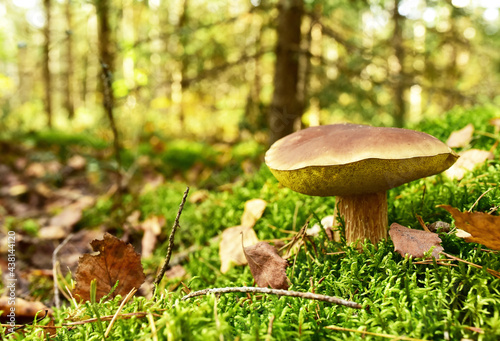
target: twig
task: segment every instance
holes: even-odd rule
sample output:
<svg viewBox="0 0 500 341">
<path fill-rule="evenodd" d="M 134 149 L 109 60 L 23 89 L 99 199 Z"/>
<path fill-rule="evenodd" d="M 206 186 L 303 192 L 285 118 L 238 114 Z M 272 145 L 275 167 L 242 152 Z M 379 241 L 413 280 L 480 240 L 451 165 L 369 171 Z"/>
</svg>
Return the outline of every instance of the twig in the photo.
<svg viewBox="0 0 500 341">
<path fill-rule="evenodd" d="M 457 261 L 462 262 L 471 266 L 479 269 L 483 269 L 483 267 L 479 265 L 454 256 L 446 253 L 445 252 L 441 252 L 443 255 Z M 488 268 L 484 268 L 485 270 L 493 276 L 497 278 L 500 278 L 500 272 Z"/>
<path fill-rule="evenodd" d="M 218 288 L 206 289 L 198 291 L 193 292 L 187 295 L 182 298 L 183 301 L 191 298 L 197 296 L 205 295 L 211 293 L 232 293 L 236 292 L 247 293 L 256 293 L 271 294 L 281 296 L 288 296 L 323 301 L 339 305 L 341 305 L 357 309 L 361 309 L 362 305 L 355 302 L 342 299 L 336 297 L 317 294 L 315 294 L 308 292 L 301 292 L 277 289 L 264 288 L 258 287 L 227 287 L 225 288 Z"/>
<path fill-rule="evenodd" d="M 420 339 L 403 336 L 392 335 L 388 334 L 384 334 L 371 332 L 360 330 L 353 329 L 334 326 L 327 326 L 324 328 L 339 331 L 347 331 L 351 332 L 360 333 L 364 335 L 371 335 L 385 338 L 389 338 L 393 340 L 397 340 L 416 341 L 427 341 L 424 339 Z"/>
<path fill-rule="evenodd" d="M 122 319 L 130 319 L 135 317 L 138 318 L 142 318 L 147 317 L 148 314 L 151 314 L 156 317 L 162 317 L 162 315 L 154 313 L 146 312 L 136 312 L 134 313 L 126 313 L 117 315 L 117 318 Z M 62 326 L 67 326 L 83 325 L 85 324 L 97 322 L 98 318 L 92 318 L 75 322 L 63 323 Z M 113 319 L 115 315 L 107 315 L 100 317 L 101 321 L 109 321 Z M 39 327 L 44 327 L 42 326 L 36 326 Z"/>
<path fill-rule="evenodd" d="M 57 255 L 58 253 L 65 244 L 69 242 L 69 240 L 74 236 L 71 232 L 63 241 L 62 243 L 57 246 L 53 252 L 52 257 L 53 272 L 54 292 L 54 296 L 55 306 L 60 309 L 60 304 L 59 291 L 57 275 L 57 268 L 56 264 L 57 260 Z"/>
<path fill-rule="evenodd" d="M 189 192 L 189 187 L 187 187 L 185 191 L 178 211 L 175 220 L 171 233 L 169 237 L 169 241 L 166 258 L 164 263 L 160 271 L 156 277 L 154 282 L 153 295 L 154 296 L 157 287 L 161 281 L 165 273 L 168 268 L 173 247 L 174 241 L 175 232 L 179 226 L 179 221 L 187 196 Z"/>
<path fill-rule="evenodd" d="M 109 325 L 108 326 L 104 335 L 105 338 L 107 338 L 119 314 L 122 310 L 124 306 L 130 299 L 135 293 L 138 290 L 135 288 L 133 288 L 127 295 L 123 300 L 114 315 Z"/>
<path fill-rule="evenodd" d="M 476 201 L 474 203 L 469 209 L 468 212 L 471 212 L 473 208 L 477 205 L 481 198 L 489 192 L 495 188 L 493 187 L 490 188 L 480 195 Z"/>
</svg>

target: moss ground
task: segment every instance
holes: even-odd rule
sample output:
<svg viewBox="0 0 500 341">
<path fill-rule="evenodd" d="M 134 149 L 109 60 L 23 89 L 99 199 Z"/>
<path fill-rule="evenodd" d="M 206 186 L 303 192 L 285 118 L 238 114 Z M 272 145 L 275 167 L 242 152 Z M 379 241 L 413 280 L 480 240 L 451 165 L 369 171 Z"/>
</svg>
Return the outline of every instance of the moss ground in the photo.
<svg viewBox="0 0 500 341">
<path fill-rule="evenodd" d="M 290 290 L 307 291 L 336 296 L 361 303 L 365 309 L 357 310 L 316 301 L 268 295 L 225 294 L 218 297 L 211 295 L 198 297 L 187 301 L 180 300 L 184 293 L 178 279 L 165 280 L 158 296 L 149 300 L 137 296 L 122 312 L 147 312 L 152 314 L 150 318 L 137 317 L 116 322 L 107 340 L 325 340 L 382 340 L 381 336 L 327 329 L 327 325 L 401 337 L 429 340 L 500 340 L 500 279 L 493 277 L 483 268 L 500 269 L 500 253 L 487 251 L 478 244 L 469 244 L 452 235 L 440 233 L 445 252 L 481 266 L 483 270 L 456 261 L 450 266 L 432 264 L 419 264 L 394 252 L 391 240 L 381 242 L 376 246 L 366 243 L 362 252 L 328 241 L 324 233 L 305 243 L 296 256 L 295 265 L 288 268 L 287 273 L 292 283 Z M 186 204 L 181 219 L 181 227 L 176 238 L 177 251 L 181 251 L 194 244 L 198 246 L 183 265 L 187 272 L 183 282 L 191 291 L 212 287 L 253 286 L 253 279 L 248 267 L 233 267 L 227 274 L 221 274 L 217 240 L 212 239 L 227 227 L 238 225 L 245 201 L 259 197 L 269 202 L 264 215 L 254 227 L 260 240 L 272 240 L 289 237 L 283 230 L 298 231 L 310 216 L 312 225 L 333 212 L 334 198 L 308 197 L 281 187 L 264 165 L 255 175 L 243 179 L 226 191 L 211 191 L 207 200 L 199 204 Z M 396 222 L 412 228 L 420 228 L 415 215 L 421 215 L 427 224 L 439 220 L 453 223 L 449 214 L 435 205 L 448 204 L 467 211 L 483 193 L 492 188 L 474 207 L 474 211 L 486 212 L 500 205 L 500 176 L 499 151 L 495 149 L 495 159 L 479 167 L 458 183 L 439 175 L 404 185 L 389 192 L 389 223 Z M 453 131 L 473 122 L 478 132 L 471 147 L 490 150 L 496 140 L 481 133 L 495 134 L 488 122 L 491 117 L 500 116 L 493 108 L 466 110 L 456 109 L 439 120 L 424 122 L 412 128 L 428 132 L 443 140 Z M 172 183 L 140 196 L 140 206 L 143 214 L 163 214 L 173 220 L 185 188 L 184 184 Z M 100 340 L 104 337 L 94 323 L 88 323 L 72 328 L 60 328 L 54 340 Z M 79 319 L 95 317 L 89 305 L 65 307 L 56 312 L 56 326 L 74 317 Z M 119 304 L 117 300 L 98 304 L 100 316 L 113 315 Z M 145 262 L 146 271 L 154 272 L 167 246 L 156 249 L 155 259 Z M 38 330 L 34 328 L 23 336 L 25 340 L 40 340 Z"/>
</svg>

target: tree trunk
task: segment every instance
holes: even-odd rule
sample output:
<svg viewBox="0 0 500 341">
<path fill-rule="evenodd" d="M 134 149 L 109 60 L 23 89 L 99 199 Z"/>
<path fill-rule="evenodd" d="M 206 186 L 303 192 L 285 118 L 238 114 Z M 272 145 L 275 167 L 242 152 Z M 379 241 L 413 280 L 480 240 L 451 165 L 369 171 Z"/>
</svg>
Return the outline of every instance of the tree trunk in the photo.
<svg viewBox="0 0 500 341">
<path fill-rule="evenodd" d="M 303 11 L 303 0 L 281 0 L 279 6 L 279 11 L 277 33 L 276 59 L 274 79 L 274 92 L 269 114 L 270 142 L 271 143 L 293 132 L 295 123 L 302 115 L 302 108 L 298 96 L 299 74 L 300 40 L 301 42 L 301 26 Z"/>
<path fill-rule="evenodd" d="M 96 0 L 95 4 L 97 12 L 98 24 L 99 54 L 101 67 L 101 71 L 103 98 L 103 106 L 111 127 L 113 135 L 113 144 L 115 157 L 117 164 L 116 176 L 117 176 L 118 197 L 117 202 L 119 202 L 123 191 L 122 185 L 121 166 L 120 148 L 118 129 L 113 115 L 114 103 L 115 101 L 112 86 L 112 80 L 114 68 L 114 56 L 113 41 L 111 35 L 111 26 L 109 21 L 110 15 L 110 0 Z"/>
<path fill-rule="evenodd" d="M 392 42 L 396 59 L 399 65 L 399 70 L 394 72 L 393 76 L 394 108 L 393 117 L 395 126 L 399 127 L 403 127 L 405 120 L 406 107 L 404 98 L 405 88 L 406 90 L 405 81 L 404 65 L 405 53 L 403 42 L 403 35 L 402 28 L 404 19 L 398 11 L 399 4 L 400 0 L 394 0 L 394 7 L 393 14 L 394 28 Z"/>
<path fill-rule="evenodd" d="M 45 99 L 44 104 L 47 117 L 47 123 L 49 128 L 52 128 L 52 99 L 51 95 L 52 91 L 52 80 L 50 70 L 50 58 L 49 56 L 51 39 L 50 41 L 51 15 L 51 0 L 44 0 L 43 2 L 46 15 L 46 22 L 43 31 L 44 36 L 43 57 L 43 75 L 45 95 Z"/>
<path fill-rule="evenodd" d="M 65 106 L 68 113 L 68 118 L 71 119 L 74 117 L 73 85 L 73 50 L 72 46 L 73 40 L 72 29 L 72 25 L 71 0 L 67 0 L 65 8 L 65 12 L 67 25 L 67 32 L 66 56 L 67 62 L 66 60 L 65 89 Z"/>
</svg>

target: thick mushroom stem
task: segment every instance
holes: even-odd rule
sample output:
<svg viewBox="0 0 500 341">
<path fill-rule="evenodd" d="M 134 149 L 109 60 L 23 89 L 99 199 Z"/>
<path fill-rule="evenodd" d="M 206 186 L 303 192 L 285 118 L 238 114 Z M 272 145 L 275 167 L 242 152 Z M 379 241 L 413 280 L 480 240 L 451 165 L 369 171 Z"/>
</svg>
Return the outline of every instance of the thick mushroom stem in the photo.
<svg viewBox="0 0 500 341">
<path fill-rule="evenodd" d="M 336 214 L 340 215 L 344 220 L 345 224 L 345 236 L 347 245 L 353 245 L 359 248 L 365 239 L 369 239 L 373 244 L 377 244 L 381 240 L 387 238 L 388 217 L 387 212 L 388 209 L 387 204 L 386 191 L 369 194 L 364 194 L 349 196 L 336 196 Z"/>
</svg>

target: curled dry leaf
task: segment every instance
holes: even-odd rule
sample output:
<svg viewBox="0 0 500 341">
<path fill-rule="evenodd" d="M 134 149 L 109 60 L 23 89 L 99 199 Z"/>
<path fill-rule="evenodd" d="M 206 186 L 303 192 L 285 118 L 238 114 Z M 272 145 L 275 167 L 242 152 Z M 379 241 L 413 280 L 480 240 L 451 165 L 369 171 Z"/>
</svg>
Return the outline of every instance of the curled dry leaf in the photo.
<svg viewBox="0 0 500 341">
<path fill-rule="evenodd" d="M 19 322 L 23 321 L 27 322 L 31 320 L 36 316 L 40 317 L 44 315 L 45 310 L 47 310 L 49 316 L 52 316 L 53 311 L 42 303 L 37 301 L 28 301 L 23 299 L 19 297 L 15 297 L 15 314 L 16 318 L 20 319 Z M 10 297 L 4 296 L 0 298 L 0 310 L 2 310 L 1 316 L 4 317 L 8 315 L 11 311 L 11 307 L 14 307 L 10 303 Z"/>
<path fill-rule="evenodd" d="M 465 175 L 468 171 L 472 171 L 475 167 L 482 164 L 489 159 L 493 159 L 493 154 L 488 151 L 476 149 L 471 149 L 464 152 L 459 153 L 460 157 L 455 164 L 445 171 L 445 173 L 449 178 L 454 179 L 461 180 Z"/>
<path fill-rule="evenodd" d="M 72 296 L 78 297 L 85 301 L 90 300 L 90 283 L 93 279 L 97 279 L 97 292 L 96 299 L 98 300 L 109 293 L 118 280 L 119 282 L 118 286 L 111 296 L 112 298 L 118 295 L 124 297 L 134 288 L 138 289 L 145 282 L 145 277 L 141 263 L 140 255 L 134 251 L 132 245 L 126 243 L 108 233 L 105 232 L 103 240 L 95 240 L 91 242 L 92 249 L 100 254 L 94 255 L 86 254 L 80 258 L 75 277 L 76 281 L 76 286 Z"/>
<path fill-rule="evenodd" d="M 468 145 L 472 139 L 472 138 L 474 131 L 474 127 L 472 124 L 468 124 L 463 128 L 457 131 L 452 132 L 446 143 L 449 147 L 454 148 L 460 148 L 464 147 Z"/>
<path fill-rule="evenodd" d="M 397 223 L 393 223 L 390 228 L 389 232 L 390 236 L 394 243 L 395 251 L 402 255 L 403 257 L 407 254 L 416 258 L 422 258 L 426 252 L 428 252 L 433 246 L 432 257 L 438 258 L 440 253 L 445 249 L 440 245 L 441 241 L 437 234 L 420 230 L 410 229 Z"/>
<path fill-rule="evenodd" d="M 468 242 L 478 243 L 495 250 L 500 250 L 500 216 L 494 216 L 481 212 L 461 212 L 457 209 L 448 205 L 440 205 L 440 207 L 448 211 L 454 218 L 456 227 L 465 231 L 471 235 L 470 237 L 466 236 L 465 239 Z"/>
<path fill-rule="evenodd" d="M 259 199 L 253 199 L 246 202 L 245 205 L 244 212 L 241 218 L 241 225 L 253 227 L 257 221 L 262 216 L 267 204 L 265 200 Z"/>
<path fill-rule="evenodd" d="M 250 246 L 259 242 L 258 238 L 252 227 L 239 225 L 241 226 L 232 227 L 223 231 L 221 240 L 219 246 L 219 254 L 221 262 L 221 272 L 226 273 L 230 269 L 232 264 L 237 265 L 245 265 L 247 263 L 242 246 L 240 242 L 241 236 L 239 235 L 243 234 L 243 245 Z"/>
<path fill-rule="evenodd" d="M 287 261 L 286 261 L 279 256 L 275 247 L 265 242 L 260 242 L 252 246 L 244 247 L 244 253 L 249 265 L 252 275 L 254 278 L 257 285 L 261 287 L 270 287 L 274 289 L 282 289 L 287 290 L 289 286 L 288 284 L 289 280 L 287 277 L 285 269 L 288 265 Z"/>
</svg>

